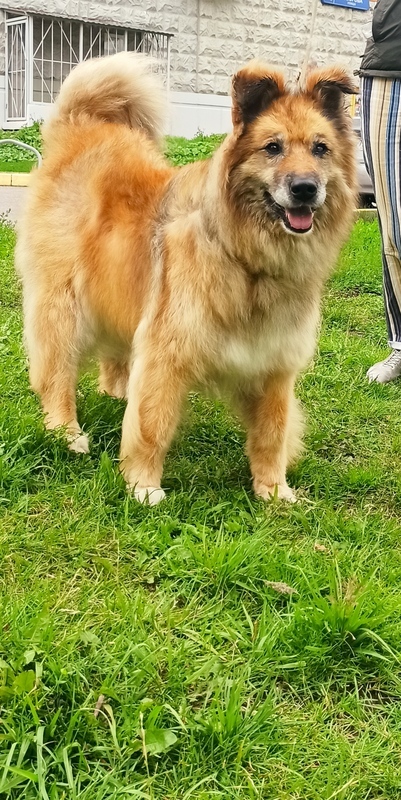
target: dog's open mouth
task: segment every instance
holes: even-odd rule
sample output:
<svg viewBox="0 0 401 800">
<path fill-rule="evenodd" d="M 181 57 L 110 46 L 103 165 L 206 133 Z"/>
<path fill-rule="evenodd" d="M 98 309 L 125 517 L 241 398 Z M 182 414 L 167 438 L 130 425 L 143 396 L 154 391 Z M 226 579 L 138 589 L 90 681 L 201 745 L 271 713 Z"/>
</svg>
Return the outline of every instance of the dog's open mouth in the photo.
<svg viewBox="0 0 401 800">
<path fill-rule="evenodd" d="M 292 232 L 298 234 L 308 233 L 312 228 L 313 224 L 314 210 L 308 206 L 301 206 L 294 208 L 286 208 L 276 203 L 271 195 L 267 191 L 265 194 L 266 201 L 270 211 L 283 222 L 285 227 Z"/>
<path fill-rule="evenodd" d="M 285 214 L 284 224 L 292 231 L 298 233 L 305 233 L 312 229 L 313 221 L 313 211 L 307 205 L 296 209 L 283 209 Z"/>
</svg>

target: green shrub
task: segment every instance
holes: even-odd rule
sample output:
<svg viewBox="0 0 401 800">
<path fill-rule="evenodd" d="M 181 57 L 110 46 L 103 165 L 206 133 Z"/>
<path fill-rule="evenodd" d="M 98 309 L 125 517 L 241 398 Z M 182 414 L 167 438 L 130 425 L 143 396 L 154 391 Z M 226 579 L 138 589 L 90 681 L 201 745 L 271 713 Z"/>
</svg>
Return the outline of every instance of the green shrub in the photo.
<svg viewBox="0 0 401 800">
<path fill-rule="evenodd" d="M 12 131 L 6 130 L 0 131 L 0 139 L 6 139 L 10 138 L 18 140 L 34 147 L 41 152 L 42 148 L 42 141 L 40 127 L 40 123 L 36 122 L 33 125 L 24 127 L 17 131 Z M 23 171 L 21 170 L 12 168 L 11 164 L 23 162 L 29 162 L 36 163 L 36 158 L 34 154 L 19 147 L 11 145 L 2 145 L 0 148 L 0 161 L 10 165 L 10 171 Z"/>
<path fill-rule="evenodd" d="M 198 160 L 202 160 L 209 157 L 224 139 L 224 135 L 217 135 L 205 136 L 200 133 L 191 140 L 180 137 L 166 137 L 165 152 L 166 156 L 173 165 L 183 165 Z M 37 162 L 34 154 L 13 145 L 2 145 L 0 149 L 0 168 L 8 171 L 23 172 L 28 171 Z M 0 130 L 0 139 L 13 138 L 30 145 L 42 152 L 41 124 L 36 122 L 30 126 L 24 127 L 17 131 Z"/>
</svg>

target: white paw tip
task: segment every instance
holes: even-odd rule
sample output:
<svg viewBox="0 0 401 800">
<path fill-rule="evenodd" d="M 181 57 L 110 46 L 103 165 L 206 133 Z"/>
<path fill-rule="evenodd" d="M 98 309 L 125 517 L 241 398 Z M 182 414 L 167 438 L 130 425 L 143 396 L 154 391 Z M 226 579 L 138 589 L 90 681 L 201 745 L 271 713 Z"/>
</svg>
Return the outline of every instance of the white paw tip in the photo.
<svg viewBox="0 0 401 800">
<path fill-rule="evenodd" d="M 297 502 L 297 497 L 295 493 L 289 486 L 280 484 L 279 485 L 269 486 L 259 486 L 255 491 L 256 495 L 260 497 L 265 500 L 271 500 L 276 499 L 285 501 L 291 503 Z"/>
<path fill-rule="evenodd" d="M 68 446 L 71 451 L 77 453 L 84 454 L 88 454 L 90 451 L 89 445 L 89 441 L 87 436 L 83 434 L 73 437 L 68 437 Z"/>
<path fill-rule="evenodd" d="M 134 488 L 134 495 L 137 500 L 141 503 L 145 503 L 151 505 L 156 505 L 163 500 L 166 496 L 164 490 L 160 488 L 154 487 L 138 487 L 138 486 Z"/>
<path fill-rule="evenodd" d="M 298 498 L 297 497 L 295 493 L 291 490 L 289 490 L 289 491 L 286 495 L 282 495 L 280 499 L 286 500 L 288 502 L 292 503 L 296 503 Z"/>
</svg>

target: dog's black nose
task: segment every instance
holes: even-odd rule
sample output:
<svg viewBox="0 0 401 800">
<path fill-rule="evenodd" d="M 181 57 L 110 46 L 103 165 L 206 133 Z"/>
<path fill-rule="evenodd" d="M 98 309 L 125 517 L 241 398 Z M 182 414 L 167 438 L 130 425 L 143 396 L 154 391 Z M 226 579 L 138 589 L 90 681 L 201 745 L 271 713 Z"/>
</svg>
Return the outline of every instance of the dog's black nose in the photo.
<svg viewBox="0 0 401 800">
<path fill-rule="evenodd" d="M 290 184 L 290 190 L 294 200 L 303 203 L 307 203 L 313 201 L 317 193 L 317 185 L 315 181 L 311 179 L 299 178 L 294 178 Z"/>
</svg>

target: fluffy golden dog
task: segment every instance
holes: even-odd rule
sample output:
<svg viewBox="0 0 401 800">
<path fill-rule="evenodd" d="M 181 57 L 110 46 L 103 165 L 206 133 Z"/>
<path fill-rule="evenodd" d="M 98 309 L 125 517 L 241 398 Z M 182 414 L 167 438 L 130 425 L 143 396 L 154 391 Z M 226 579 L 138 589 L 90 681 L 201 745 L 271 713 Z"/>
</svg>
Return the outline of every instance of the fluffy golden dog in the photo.
<svg viewBox="0 0 401 800">
<path fill-rule="evenodd" d="M 352 222 L 356 186 L 353 138 L 343 96 L 355 89 L 342 68 L 328 68 L 310 73 L 302 90 L 289 91 L 279 70 L 253 61 L 234 76 L 232 86 L 232 131 L 210 160 L 172 169 L 160 153 L 159 140 L 164 124 L 163 93 L 145 58 L 125 53 L 79 65 L 65 81 L 51 119 L 44 129 L 45 159 L 32 181 L 25 217 L 20 225 L 16 259 L 24 290 L 25 335 L 32 387 L 40 396 L 48 429 L 64 426 L 71 450 L 88 452 L 88 440 L 77 421 L 75 396 L 78 371 L 84 355 L 96 353 L 100 360 L 100 389 L 128 400 L 122 429 L 121 470 L 138 500 L 156 503 L 165 496 L 160 484 L 164 457 L 174 434 L 187 393 L 193 387 L 217 388 L 230 395 L 247 426 L 247 447 L 256 495 L 266 499 L 273 495 L 293 501 L 294 495 L 286 481 L 286 468 L 300 447 L 300 416 L 294 396 L 295 378 L 314 353 L 322 288 Z"/>
</svg>

